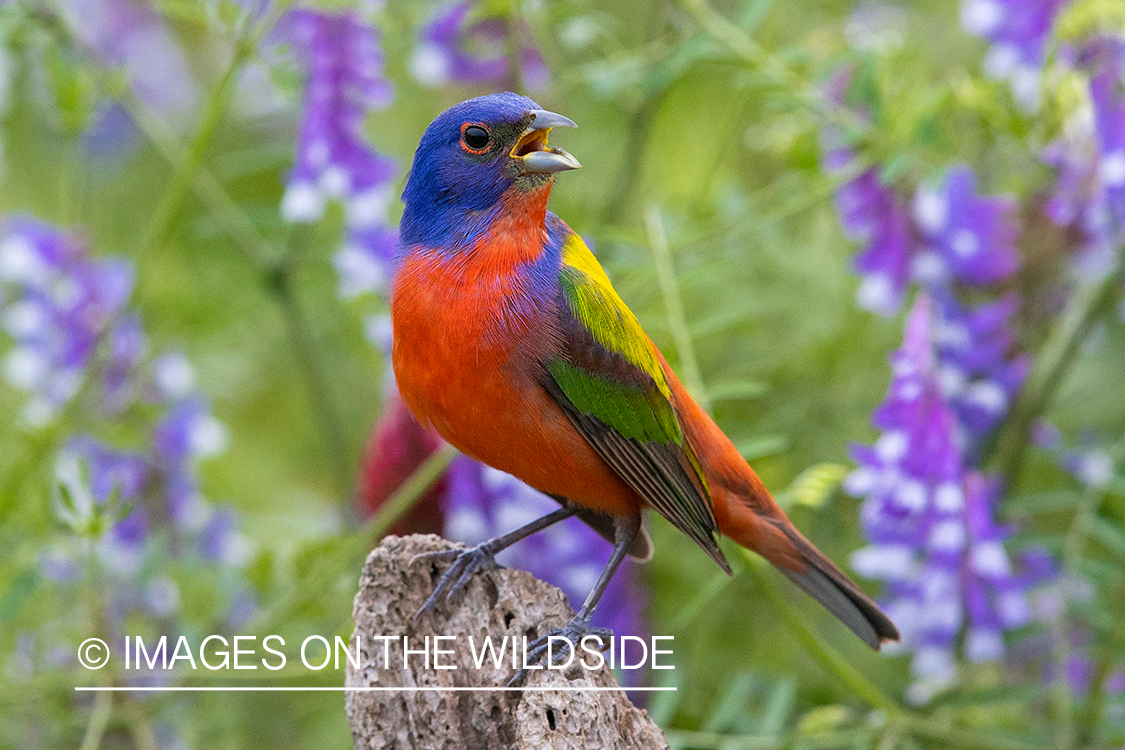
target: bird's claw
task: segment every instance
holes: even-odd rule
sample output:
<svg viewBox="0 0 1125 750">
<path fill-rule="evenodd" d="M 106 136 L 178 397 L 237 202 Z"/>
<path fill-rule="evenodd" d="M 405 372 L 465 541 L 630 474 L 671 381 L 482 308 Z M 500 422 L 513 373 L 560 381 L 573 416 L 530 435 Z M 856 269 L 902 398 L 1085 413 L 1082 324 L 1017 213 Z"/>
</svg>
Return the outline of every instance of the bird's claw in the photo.
<svg viewBox="0 0 1125 750">
<path fill-rule="evenodd" d="M 466 586 L 476 572 L 484 570 L 490 570 L 499 567 L 495 561 L 494 552 L 488 544 L 484 543 L 468 549 L 454 549 L 423 553 L 412 558 L 411 563 L 421 560 L 430 561 L 453 562 L 442 575 L 432 592 L 413 617 L 418 620 L 425 612 L 434 610 L 444 593 L 447 604 L 451 602 L 455 594 Z"/>
<path fill-rule="evenodd" d="M 599 627 L 591 627 L 588 622 L 576 616 L 563 627 L 551 631 L 529 644 L 524 661 L 525 666 L 508 682 L 508 687 L 522 687 L 534 669 L 541 668 L 536 666 L 548 652 L 548 646 L 552 644 L 551 665 L 558 665 L 566 658 L 572 647 L 578 646 L 586 636 L 599 638 L 602 651 L 608 647 L 613 634 L 611 629 Z M 551 638 L 566 639 L 552 641 Z M 559 651 L 554 651 L 554 646 L 558 647 Z"/>
</svg>

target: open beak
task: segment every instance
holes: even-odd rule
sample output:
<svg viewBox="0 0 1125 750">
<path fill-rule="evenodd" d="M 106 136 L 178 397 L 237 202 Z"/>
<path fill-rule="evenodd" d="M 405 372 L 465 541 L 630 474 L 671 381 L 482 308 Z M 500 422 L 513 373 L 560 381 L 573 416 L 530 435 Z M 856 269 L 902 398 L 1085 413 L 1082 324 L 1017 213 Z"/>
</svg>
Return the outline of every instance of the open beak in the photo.
<svg viewBox="0 0 1125 750">
<path fill-rule="evenodd" d="M 523 132 L 510 153 L 511 158 L 522 160 L 524 173 L 553 173 L 580 168 L 581 164 L 572 155 L 561 149 L 548 147 L 547 143 L 548 133 L 552 127 L 578 127 L 573 121 L 561 115 L 543 110 L 532 110 L 529 114 L 533 119 L 529 125 Z"/>
</svg>

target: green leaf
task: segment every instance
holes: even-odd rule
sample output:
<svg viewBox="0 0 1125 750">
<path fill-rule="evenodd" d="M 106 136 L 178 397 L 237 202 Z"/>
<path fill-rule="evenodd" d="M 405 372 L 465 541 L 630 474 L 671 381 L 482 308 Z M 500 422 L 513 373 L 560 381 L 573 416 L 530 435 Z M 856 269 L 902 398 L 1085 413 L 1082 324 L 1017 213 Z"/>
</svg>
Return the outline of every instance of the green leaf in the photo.
<svg viewBox="0 0 1125 750">
<path fill-rule="evenodd" d="M 1072 490 L 1052 490 L 1013 497 L 1006 501 L 1005 508 L 1011 512 L 1015 512 L 1033 514 L 1072 511 L 1078 503 L 1079 497 L 1078 493 Z"/>
<path fill-rule="evenodd" d="M 705 731 L 714 732 L 734 731 L 736 720 L 746 713 L 746 704 L 758 684 L 759 678 L 754 672 L 746 672 L 737 676 L 727 687 L 714 710 L 703 726 Z"/>
<path fill-rule="evenodd" d="M 751 34 L 759 27 L 775 4 L 775 0 L 752 0 L 744 9 L 738 20 L 738 25 L 742 27 L 744 31 Z"/>
<path fill-rule="evenodd" d="M 1097 516 L 1091 519 L 1087 532 L 1089 537 L 1097 541 L 1120 558 L 1125 558 L 1125 531 L 1118 527 L 1102 516 Z"/>
<path fill-rule="evenodd" d="M 835 494 L 850 471 L 848 465 L 825 463 L 812 466 L 802 472 L 793 481 L 782 493 L 788 497 L 790 504 L 820 507 Z"/>
<path fill-rule="evenodd" d="M 768 735 L 780 735 L 788 722 L 794 708 L 796 696 L 796 681 L 791 676 L 776 681 L 774 687 L 767 696 L 765 708 L 762 714 L 761 725 L 762 733 Z"/>
<path fill-rule="evenodd" d="M 1041 683 L 1018 685 L 1006 685 L 998 687 L 968 688 L 942 693 L 927 705 L 934 710 L 941 708 L 981 708 L 1009 703 L 1020 705 L 1030 705 L 1049 696 L 1051 689 L 1050 685 Z"/>
<path fill-rule="evenodd" d="M 275 550 L 265 550 L 257 555 L 254 559 L 246 568 L 245 573 L 248 580 L 258 591 L 267 591 L 273 582 L 275 566 Z"/>
<path fill-rule="evenodd" d="M 206 6 L 198 0 L 156 0 L 155 5 L 160 13 L 167 18 L 200 26 L 206 26 L 209 20 Z"/>
<path fill-rule="evenodd" d="M 1096 581 L 1104 583 L 1114 582 L 1121 573 L 1121 569 L 1119 564 L 1097 560 L 1087 557 L 1078 560 L 1075 565 L 1076 570 L 1081 574 Z"/>
<path fill-rule="evenodd" d="M 880 169 L 880 181 L 886 185 L 894 185 L 897 180 L 909 172 L 911 168 L 916 161 L 916 157 L 910 153 L 903 153 L 895 156 L 886 164 Z"/>
<path fill-rule="evenodd" d="M 69 134 L 81 133 L 87 128 L 97 100 L 96 79 L 93 71 L 88 67 L 66 47 L 57 45 L 46 48 L 43 61 L 49 87 L 56 106 L 60 126 L 63 132 Z"/>
<path fill-rule="evenodd" d="M 219 20 L 228 30 L 232 30 L 236 28 L 243 16 L 243 9 L 237 4 L 229 0 L 220 0 L 217 7 L 217 15 Z"/>
<path fill-rule="evenodd" d="M 664 687 L 675 687 L 677 690 L 653 692 L 649 700 L 646 709 L 651 719 L 659 726 L 665 726 L 671 723 L 682 701 L 684 693 L 680 671 L 674 670 L 662 670 L 658 672 L 657 686 Z"/>
<path fill-rule="evenodd" d="M 720 332 L 737 325 L 744 325 L 749 318 L 753 317 L 757 307 L 748 305 L 733 305 L 723 307 L 717 313 L 695 321 L 689 326 L 693 340 L 697 340 L 706 336 Z"/>
<path fill-rule="evenodd" d="M 802 734 L 822 734 L 834 731 L 853 719 L 853 710 L 846 706 L 833 704 L 815 708 L 802 715 L 797 724 L 797 731 Z"/>
</svg>

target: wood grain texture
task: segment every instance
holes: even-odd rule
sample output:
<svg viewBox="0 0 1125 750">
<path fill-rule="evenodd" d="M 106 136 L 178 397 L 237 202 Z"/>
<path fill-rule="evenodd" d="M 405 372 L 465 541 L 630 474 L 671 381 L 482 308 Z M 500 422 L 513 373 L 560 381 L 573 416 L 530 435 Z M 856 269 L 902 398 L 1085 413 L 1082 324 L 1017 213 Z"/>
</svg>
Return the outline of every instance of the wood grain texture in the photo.
<svg viewBox="0 0 1125 750">
<path fill-rule="evenodd" d="M 388 537 L 367 557 L 353 608 L 357 634 L 363 646 L 359 670 L 347 665 L 347 686 L 504 686 L 515 670 L 494 668 L 490 662 L 476 670 L 466 641 L 472 635 L 478 645 L 485 635 L 535 638 L 548 630 L 564 625 L 574 614 L 562 592 L 522 571 L 504 568 L 477 575 L 451 606 L 441 606 L 415 624 L 413 617 L 444 569 L 444 563 L 410 562 L 416 554 L 458 546 L 435 536 Z M 635 707 L 622 692 L 390 692 L 347 692 L 346 707 L 356 750 L 541 750 L 621 750 L 669 748 L 666 740 L 644 711 Z M 449 670 L 425 669 L 420 656 L 411 656 L 407 669 L 403 669 L 401 637 L 409 636 L 412 649 L 427 635 L 453 635 L 456 641 L 443 644 L 456 652 L 442 660 L 458 668 Z M 566 671 L 535 672 L 529 686 L 616 686 L 609 668 L 591 672 L 576 664 Z M 389 664 L 384 664 L 384 650 L 372 635 L 399 637 L 390 647 Z"/>
</svg>

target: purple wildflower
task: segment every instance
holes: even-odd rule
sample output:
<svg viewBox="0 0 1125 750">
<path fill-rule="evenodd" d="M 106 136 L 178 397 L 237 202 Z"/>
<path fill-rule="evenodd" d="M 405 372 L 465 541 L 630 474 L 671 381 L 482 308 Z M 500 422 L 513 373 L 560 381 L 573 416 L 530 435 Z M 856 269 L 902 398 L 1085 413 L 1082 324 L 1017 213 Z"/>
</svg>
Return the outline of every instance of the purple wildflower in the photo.
<svg viewBox="0 0 1125 750">
<path fill-rule="evenodd" d="M 150 5 L 132 0 L 65 0 L 61 4 L 63 12 L 78 35 L 108 63 L 122 67 L 137 95 L 155 109 L 166 115 L 186 115 L 191 111 L 198 97 L 197 88 L 186 58 L 166 26 L 160 13 Z"/>
<path fill-rule="evenodd" d="M 1009 324 L 1018 306 L 1018 300 L 1011 294 L 974 309 L 966 309 L 949 294 L 937 297 L 939 302 L 934 334 L 939 358 L 937 376 L 944 397 L 954 410 L 966 439 L 965 452 L 967 457 L 1001 421 L 1021 387 L 1031 366 L 1026 356 L 1012 354 L 1016 348 L 1016 337 Z"/>
<path fill-rule="evenodd" d="M 342 199 L 347 202 L 348 216 L 368 225 L 382 218 L 380 212 L 371 210 L 387 203 L 387 183 L 393 172 L 394 163 L 367 148 L 362 134 L 363 122 L 368 110 L 385 107 L 393 97 L 390 85 L 382 76 L 383 60 L 375 28 L 353 12 L 333 15 L 304 10 L 290 14 L 288 28 L 307 74 L 304 114 L 298 132 L 296 158 L 283 201 L 282 212 L 290 221 L 314 221 L 320 218 L 328 199 Z"/>
<path fill-rule="evenodd" d="M 1010 533 L 993 521 L 1000 486 L 966 465 L 963 430 L 942 389 L 942 352 L 938 337 L 942 325 L 934 300 L 922 293 L 909 314 L 902 348 L 892 358 L 893 379 L 885 403 L 874 413 L 873 422 L 883 433 L 874 446 L 853 449 L 859 467 L 846 481 L 850 493 L 866 497 L 860 514 L 870 545 L 854 554 L 853 565 L 862 575 L 887 581 L 887 610 L 903 632 L 902 648 L 914 651 L 912 667 L 916 680 L 910 698 L 921 703 L 954 680 L 957 638 L 964 631 L 964 655 L 972 661 L 994 660 L 1004 656 L 1003 632 L 1026 624 L 1031 616 L 1026 594 L 1032 579 L 1015 572 L 1003 544 Z"/>
<path fill-rule="evenodd" d="M 920 186 L 914 200 L 914 219 L 927 246 L 913 261 L 913 275 L 927 285 L 934 286 L 952 279 L 968 284 L 983 285 L 995 283 L 1006 278 L 1016 269 L 1018 261 L 1014 243 L 1017 231 L 1013 216 L 1015 204 L 1010 198 L 999 196 L 977 197 L 975 189 L 976 178 L 970 167 L 957 165 L 948 171 L 940 187 Z"/>
<path fill-rule="evenodd" d="M 146 340 L 139 318 L 135 313 L 124 317 L 120 322 L 108 335 L 106 359 L 102 368 L 101 377 L 105 404 L 111 413 L 119 412 L 137 397 L 136 384 L 132 377 L 140 366 L 146 349 Z"/>
<path fill-rule="evenodd" d="M 248 542 L 237 531 L 237 515 L 229 508 L 215 509 L 200 534 L 200 551 L 205 558 L 233 566 L 240 566 L 248 560 Z"/>
<path fill-rule="evenodd" d="M 1100 154 L 1098 168 L 1098 173 L 1109 194 L 1109 201 L 1119 222 L 1125 223 L 1125 216 L 1120 212 L 1125 206 L 1125 96 L 1118 90 L 1118 86 L 1104 75 L 1100 75 L 1092 82 L 1091 87 L 1097 121 L 1097 132 Z"/>
<path fill-rule="evenodd" d="M 1089 88 L 1092 117 L 1081 111 L 1064 123 L 1064 133 L 1042 150 L 1041 159 L 1057 171 L 1056 189 L 1045 206 L 1046 215 L 1059 226 L 1075 226 L 1083 233 L 1084 241 L 1077 258 L 1075 269 L 1080 277 L 1100 278 L 1118 266 L 1118 248 L 1125 237 L 1125 41 L 1098 38 L 1089 42 L 1082 53 L 1077 55 L 1076 63 L 1088 70 L 1091 78 Z"/>
<path fill-rule="evenodd" d="M 862 307 L 884 315 L 892 315 L 900 308 L 910 279 L 910 261 L 914 251 L 914 244 L 907 210 L 896 197 L 892 188 L 882 184 L 876 170 L 869 170 L 837 191 L 836 201 L 846 231 L 852 239 L 866 243 L 866 248 L 854 258 L 853 266 L 863 279 L 857 291 L 857 301 Z"/>
<path fill-rule="evenodd" d="M 17 343 L 4 360 L 5 376 L 12 384 L 31 395 L 22 415 L 31 426 L 47 425 L 78 393 L 102 337 L 112 337 L 116 355 L 122 358 L 130 333 L 128 320 L 121 331 L 115 330 L 115 318 L 122 312 L 132 288 L 133 270 L 122 260 L 91 261 L 79 239 L 32 219 L 21 218 L 8 221 L 0 240 L 0 287 L 4 295 L 3 326 Z M 120 386 L 113 375 L 106 384 L 116 394 Z"/>
<path fill-rule="evenodd" d="M 962 9 L 962 23 L 966 31 L 989 41 L 992 45 L 984 62 L 985 71 L 994 78 L 1009 81 L 1018 104 L 1029 110 L 1038 109 L 1040 98 L 1040 73 L 1046 57 L 1046 46 L 1055 20 L 1067 0 L 966 0 Z"/>
<path fill-rule="evenodd" d="M 280 212 L 290 222 L 312 222 L 321 218 L 329 199 L 344 203 L 347 240 L 335 259 L 343 296 L 351 297 L 366 291 L 382 291 L 387 274 L 386 270 L 397 249 L 397 232 L 386 220 L 391 199 L 396 162 L 368 147 L 363 135 L 363 120 L 369 111 L 387 106 L 392 98 L 391 84 L 382 76 L 383 60 L 376 29 L 352 11 L 333 15 L 304 9 L 290 14 L 287 28 L 307 75 L 304 110 L 298 133 L 295 163 L 289 177 Z"/>
<path fill-rule="evenodd" d="M 470 544 L 477 544 L 512 530 L 558 509 L 558 503 L 509 475 L 462 456 L 454 460 L 448 472 L 448 489 L 443 509 L 445 517 L 444 536 Z M 497 556 L 501 563 L 523 569 L 561 588 L 576 608 L 581 606 L 609 557 L 612 545 L 578 519 L 570 518 L 530 537 Z M 600 622 L 620 635 L 644 635 L 642 618 L 643 602 L 627 562 L 612 580 L 595 615 Z"/>
<path fill-rule="evenodd" d="M 868 169 L 839 185 L 835 197 L 842 227 L 849 238 L 865 245 L 852 262 L 862 281 L 856 293 L 859 306 L 890 317 L 900 309 L 911 280 L 947 294 L 954 282 L 978 286 L 996 283 L 1008 277 L 1018 265 L 1013 200 L 1004 196 L 977 196 L 976 177 L 970 167 L 961 165 L 950 168 L 939 185 L 918 188 L 910 211 L 892 186 L 884 183 L 877 168 Z M 827 127 L 823 133 L 824 167 L 830 173 L 840 173 L 855 164 L 856 156 L 835 127 Z M 825 87 L 828 97 L 842 104 L 851 74 L 846 67 L 831 77 Z"/>
<path fill-rule="evenodd" d="M 502 88 L 513 88 L 507 50 L 509 34 L 514 33 L 518 36 L 520 72 L 524 85 L 531 90 L 542 88 L 549 81 L 549 71 L 531 40 L 530 28 L 519 22 L 514 30 L 506 19 L 495 15 L 478 19 L 475 0 L 467 0 L 442 8 L 420 31 L 419 40 L 410 62 L 410 69 L 414 78 L 425 87 L 438 87 L 452 83 L 482 84 Z"/>
<path fill-rule="evenodd" d="M 153 464 L 161 477 L 167 504 L 163 511 L 169 519 L 177 536 L 195 546 L 203 557 L 238 567 L 248 558 L 248 541 L 235 530 L 235 518 L 228 509 L 217 508 L 203 498 L 198 489 L 198 480 L 195 467 L 198 461 L 222 452 L 226 447 L 227 435 L 224 427 L 212 415 L 201 397 L 193 395 L 174 403 L 155 427 L 153 438 Z"/>
<path fill-rule="evenodd" d="M 858 51 L 880 53 L 901 48 L 906 40 L 908 22 L 905 10 L 901 6 L 864 0 L 850 13 L 844 28 L 844 34 L 850 46 Z"/>
<path fill-rule="evenodd" d="M 1033 441 L 1038 447 L 1051 454 L 1060 467 L 1089 489 L 1101 489 L 1110 483 L 1115 477 L 1114 460 L 1094 431 L 1085 431 L 1080 435 L 1076 447 L 1068 447 L 1061 432 L 1048 422 L 1042 420 L 1034 426 Z"/>
<path fill-rule="evenodd" d="M 86 550 L 92 548 L 113 583 L 104 613 L 113 631 L 140 610 L 165 619 L 178 610 L 179 593 L 165 569 L 176 558 L 195 558 L 235 567 L 245 563 L 248 542 L 237 531 L 234 513 L 211 505 L 200 493 L 195 464 L 225 448 L 226 434 L 195 389 L 193 371 L 182 354 L 173 351 L 151 359 L 138 315 L 127 307 L 133 276 L 132 268 L 122 259 L 90 260 L 82 243 L 72 235 L 33 219 L 10 219 L 0 233 L 0 319 L 15 343 L 4 359 L 8 378 L 32 395 L 24 416 L 34 425 L 54 418 L 63 407 L 73 404 L 87 422 L 118 421 L 119 413 L 136 403 L 159 413 L 141 449 L 124 450 L 83 434 L 71 437 L 57 454 L 53 506 L 57 517 L 73 534 L 50 548 L 39 563 L 44 575 L 60 583 L 81 584 Z M 94 386 L 80 402 L 74 401 L 82 384 Z"/>
<path fill-rule="evenodd" d="M 1091 98 L 1094 107 L 1095 127 L 1098 150 L 1097 174 L 1105 193 L 1105 198 L 1109 213 L 1117 223 L 1119 232 L 1125 225 L 1125 71 L 1106 62 L 1095 74 L 1090 85 Z M 1125 41 L 1117 41 L 1118 52 L 1125 60 Z"/>
<path fill-rule="evenodd" d="M 893 187 L 884 183 L 877 169 L 871 168 L 840 184 L 835 193 L 835 200 L 842 227 L 848 238 L 864 244 L 865 249 L 855 256 L 852 266 L 862 279 L 857 295 L 857 302 L 861 307 L 886 316 L 894 315 L 901 307 L 910 279 L 912 258 L 916 251 L 916 242 L 910 222 L 909 212 L 896 194 Z M 827 127 L 822 135 L 825 170 L 830 173 L 845 171 L 855 162 L 856 156 L 835 127 Z M 842 103 L 851 77 L 851 70 L 845 67 L 832 76 L 825 87 L 832 101 Z"/>
<path fill-rule="evenodd" d="M 136 499 L 141 495 L 151 478 L 148 463 L 143 455 L 135 452 L 116 450 L 88 437 L 77 437 L 70 440 L 64 451 L 80 458 L 87 464 L 90 473 L 89 484 L 96 502 L 103 505 L 116 496 L 118 503 L 127 503 Z"/>
<path fill-rule="evenodd" d="M 68 24 L 82 41 L 106 66 L 121 71 L 138 98 L 172 124 L 188 122 L 200 94 L 187 59 L 158 10 L 139 0 L 61 0 L 59 7 Z M 90 116 L 82 141 L 85 151 L 95 162 L 104 165 L 121 166 L 121 156 L 130 152 L 139 139 L 140 131 L 124 107 L 118 103 L 107 101 L 99 103 Z"/>
<path fill-rule="evenodd" d="M 130 152 L 133 146 L 139 139 L 140 131 L 123 105 L 116 102 L 108 102 L 101 105 L 93 112 L 85 132 L 82 137 L 82 144 L 86 153 L 94 160 L 102 159 L 105 163 L 120 166 L 125 162 L 119 157 Z"/>
</svg>

